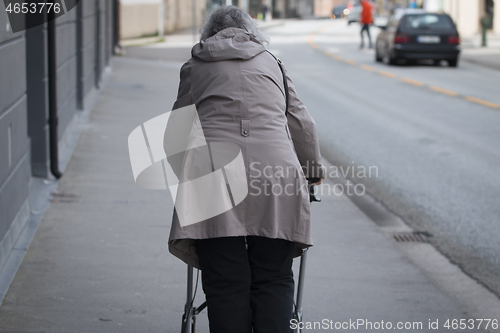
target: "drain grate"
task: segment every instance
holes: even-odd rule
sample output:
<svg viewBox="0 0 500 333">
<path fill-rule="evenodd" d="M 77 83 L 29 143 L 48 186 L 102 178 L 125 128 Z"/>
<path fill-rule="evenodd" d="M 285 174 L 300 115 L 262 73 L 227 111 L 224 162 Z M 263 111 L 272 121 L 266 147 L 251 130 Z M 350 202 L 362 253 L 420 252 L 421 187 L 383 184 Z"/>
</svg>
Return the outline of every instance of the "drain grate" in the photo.
<svg viewBox="0 0 500 333">
<path fill-rule="evenodd" d="M 405 232 L 397 233 L 393 234 L 393 239 L 398 242 L 411 242 L 424 243 L 428 243 L 431 235 L 429 233 L 425 232 L 418 232 L 414 231 L 416 232 Z"/>
</svg>

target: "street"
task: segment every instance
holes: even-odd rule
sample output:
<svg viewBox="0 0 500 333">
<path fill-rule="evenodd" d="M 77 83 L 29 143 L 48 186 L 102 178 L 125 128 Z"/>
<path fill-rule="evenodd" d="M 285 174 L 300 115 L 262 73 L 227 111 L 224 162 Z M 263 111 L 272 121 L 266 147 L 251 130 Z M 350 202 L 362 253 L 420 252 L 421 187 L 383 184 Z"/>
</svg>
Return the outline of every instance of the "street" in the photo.
<svg viewBox="0 0 500 333">
<path fill-rule="evenodd" d="M 374 61 L 374 51 L 367 49 L 359 50 L 359 25 L 348 26 L 344 20 L 318 20 L 297 22 L 267 31 L 272 39 L 269 49 L 282 59 L 288 69 L 302 99 L 317 122 L 323 155 L 338 166 L 377 166 L 378 177 L 361 177 L 355 181 L 365 185 L 369 193 L 417 230 L 429 232 L 432 236 L 432 243 L 469 274 L 500 294 L 500 245 L 498 241 L 500 210 L 498 199 L 500 192 L 500 175 L 497 167 L 500 161 L 500 116 L 498 88 L 500 84 L 500 72 L 461 61 L 458 68 L 448 68 L 445 62 L 438 67 L 428 64 L 388 66 Z M 372 36 L 379 28 L 372 28 Z"/>
</svg>

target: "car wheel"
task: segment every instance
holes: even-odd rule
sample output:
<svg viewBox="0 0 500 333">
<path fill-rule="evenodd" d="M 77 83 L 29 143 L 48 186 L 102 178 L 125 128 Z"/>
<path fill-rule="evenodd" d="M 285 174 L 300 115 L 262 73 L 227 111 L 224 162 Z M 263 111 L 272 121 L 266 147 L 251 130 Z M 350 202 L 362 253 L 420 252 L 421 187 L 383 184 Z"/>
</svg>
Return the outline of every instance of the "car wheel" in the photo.
<svg viewBox="0 0 500 333">
<path fill-rule="evenodd" d="M 382 59 L 385 64 L 388 65 L 395 65 L 396 63 L 396 59 L 393 58 L 390 54 L 389 50 L 386 49 L 385 53 Z"/>
<path fill-rule="evenodd" d="M 454 68 L 458 67 L 458 58 L 454 58 L 456 59 L 449 59 L 448 61 L 449 67 L 456 67 Z"/>
<path fill-rule="evenodd" d="M 375 61 L 378 62 L 382 62 L 383 59 L 382 58 L 379 54 L 378 50 L 376 50 L 375 53 Z"/>
<path fill-rule="evenodd" d="M 352 22 L 350 21 L 348 21 L 348 25 L 351 25 Z"/>
</svg>

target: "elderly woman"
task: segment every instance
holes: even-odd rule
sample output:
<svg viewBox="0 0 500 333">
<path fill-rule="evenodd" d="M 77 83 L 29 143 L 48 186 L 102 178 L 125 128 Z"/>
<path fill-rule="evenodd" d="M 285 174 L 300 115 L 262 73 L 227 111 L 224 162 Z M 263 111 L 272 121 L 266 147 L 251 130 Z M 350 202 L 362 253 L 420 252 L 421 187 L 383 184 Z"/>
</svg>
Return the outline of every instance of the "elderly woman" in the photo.
<svg viewBox="0 0 500 333">
<path fill-rule="evenodd" d="M 300 255 L 305 248 L 312 246 L 309 199 L 306 179 L 317 184 L 323 182 L 325 170 L 320 163 L 319 145 L 314 121 L 299 98 L 286 70 L 281 71 L 276 59 L 266 50 L 267 38 L 259 32 L 250 16 L 236 8 L 230 6 L 220 8 L 213 12 L 202 30 L 201 41 L 193 47 L 191 59 L 182 66 L 177 100 L 173 110 L 195 105 L 208 147 L 224 141 L 233 144 L 240 150 L 245 169 L 243 176 L 248 187 L 247 196 L 230 210 L 199 222 L 188 224 L 180 223 L 177 204 L 172 224 L 169 246 L 171 253 L 202 271 L 202 285 L 207 299 L 210 333 L 272 333 L 289 332 L 293 308 L 294 283 L 292 269 L 292 259 Z M 165 135 L 165 149 L 178 138 Z M 284 76 L 287 82 L 288 94 L 286 93 Z M 213 171 L 218 168 L 212 163 Z"/>
</svg>

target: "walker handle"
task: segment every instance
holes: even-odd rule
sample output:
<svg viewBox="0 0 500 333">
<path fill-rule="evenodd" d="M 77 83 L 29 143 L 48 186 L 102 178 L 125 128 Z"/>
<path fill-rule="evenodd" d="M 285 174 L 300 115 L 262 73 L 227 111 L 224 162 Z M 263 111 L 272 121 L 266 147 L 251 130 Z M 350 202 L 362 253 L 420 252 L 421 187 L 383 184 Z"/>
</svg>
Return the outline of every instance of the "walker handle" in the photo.
<svg viewBox="0 0 500 333">
<path fill-rule="evenodd" d="M 313 185 L 309 185 L 309 192 L 310 202 L 321 202 L 321 198 L 317 196 L 316 197 L 315 190 L 315 186 Z"/>
</svg>

